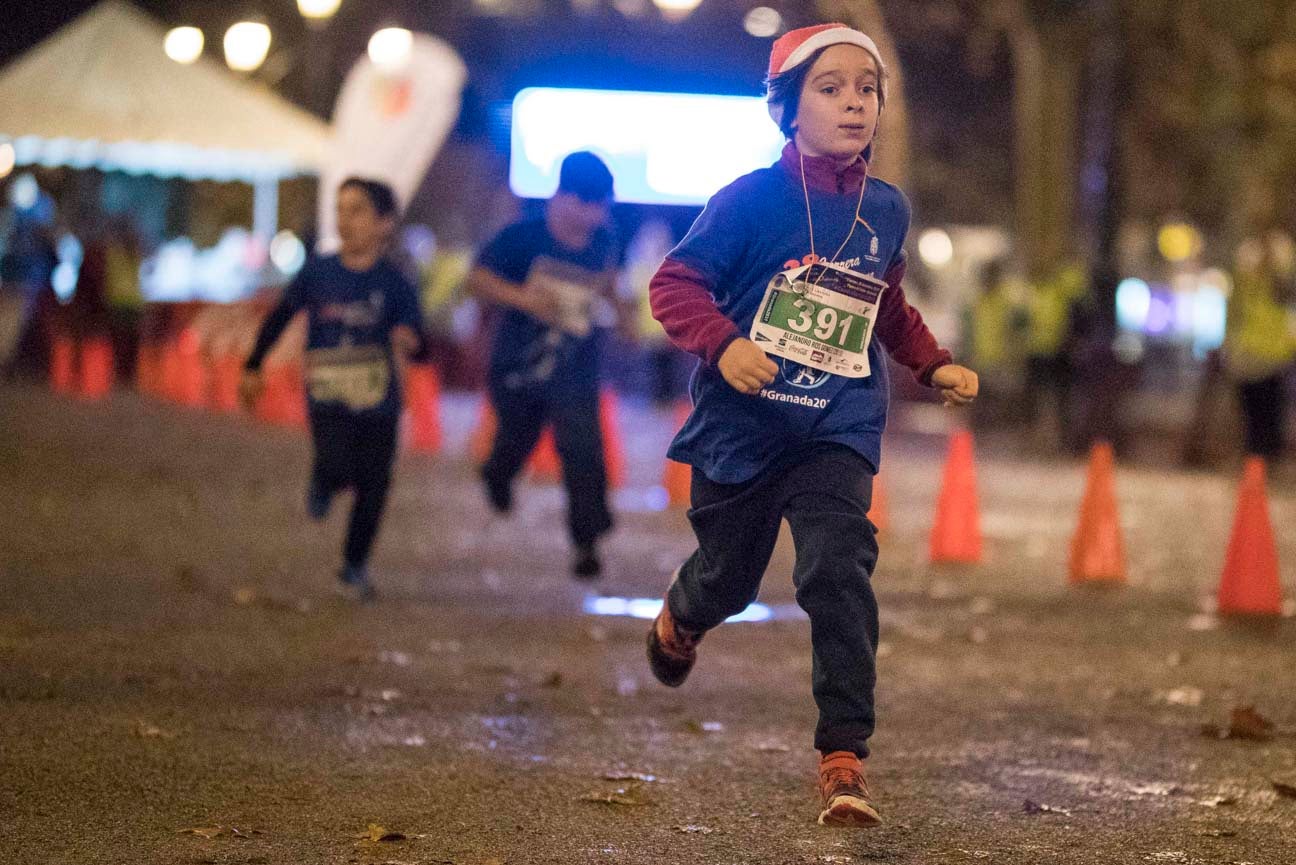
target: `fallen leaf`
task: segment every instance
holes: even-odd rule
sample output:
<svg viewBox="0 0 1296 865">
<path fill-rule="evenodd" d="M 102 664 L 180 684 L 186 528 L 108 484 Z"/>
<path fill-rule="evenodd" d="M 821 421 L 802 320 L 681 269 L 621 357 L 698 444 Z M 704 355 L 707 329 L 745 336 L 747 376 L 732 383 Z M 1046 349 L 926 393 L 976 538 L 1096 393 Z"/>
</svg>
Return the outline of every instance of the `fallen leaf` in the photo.
<svg viewBox="0 0 1296 865">
<path fill-rule="evenodd" d="M 688 834 L 701 834 L 706 835 L 716 831 L 712 828 L 698 825 L 688 824 L 690 825 L 679 825 L 672 827 L 677 831 Z"/>
<path fill-rule="evenodd" d="M 696 720 L 690 719 L 684 722 L 685 729 L 689 732 L 697 734 L 715 733 L 724 731 L 724 726 L 721 722 L 713 721 L 706 721 L 700 722 Z"/>
<path fill-rule="evenodd" d="M 401 667 L 405 667 L 411 664 L 411 656 L 403 652 L 397 651 L 384 650 L 379 652 L 377 658 L 380 663 L 386 663 Z"/>
<path fill-rule="evenodd" d="M 1234 738 L 1265 740 L 1270 738 L 1275 724 L 1257 712 L 1253 706 L 1245 705 L 1234 708 L 1231 714 L 1229 728 L 1229 737 Z"/>
<path fill-rule="evenodd" d="M 1192 707 L 1200 706 L 1204 696 L 1202 689 L 1186 685 L 1175 688 L 1164 694 L 1164 700 L 1167 704 Z"/>
<path fill-rule="evenodd" d="M 1188 629 L 1195 632 L 1202 632 L 1216 630 L 1219 626 L 1219 621 L 1216 616 L 1208 613 L 1201 613 L 1191 617 L 1188 622 Z"/>
<path fill-rule="evenodd" d="M 169 740 L 176 738 L 176 734 L 141 720 L 136 722 L 134 730 L 135 734 L 141 738 L 157 738 Z"/>
<path fill-rule="evenodd" d="M 1046 813 L 1054 813 L 1066 816 L 1071 816 L 1071 810 L 1047 804 L 1037 803 L 1031 800 L 1027 799 L 1023 805 L 1024 812 L 1029 814 Z"/>
<path fill-rule="evenodd" d="M 1296 784 L 1291 784 L 1274 780 L 1271 782 L 1276 792 L 1283 797 L 1296 799 Z"/>
<path fill-rule="evenodd" d="M 235 604 L 242 606 L 248 606 L 256 602 L 257 598 L 257 592 L 252 587 L 241 587 L 234 590 L 232 597 Z"/>
<path fill-rule="evenodd" d="M 655 776 L 650 774 L 637 772 L 628 772 L 618 773 L 610 772 L 602 776 L 604 780 L 613 781 L 634 781 L 642 783 L 653 783 L 659 779 Z"/>
<path fill-rule="evenodd" d="M 382 842 L 387 843 L 397 842 L 407 840 L 407 836 L 403 833 L 387 830 L 383 827 L 371 822 L 368 826 L 367 831 L 356 836 L 360 840 L 376 843 Z"/>
<path fill-rule="evenodd" d="M 777 742 L 766 742 L 755 745 L 755 750 L 762 753 L 788 753 L 791 749 L 789 745 Z"/>
<path fill-rule="evenodd" d="M 210 839 L 214 838 L 220 835 L 223 830 L 219 827 L 201 827 L 197 828 L 190 828 L 179 830 L 178 834 L 188 834 Z"/>
<path fill-rule="evenodd" d="M 1237 797 L 1229 796 L 1217 796 L 1207 799 L 1199 800 L 1197 804 L 1209 807 L 1223 807 L 1236 805 L 1238 801 Z"/>
<path fill-rule="evenodd" d="M 581 801 L 618 806 L 631 807 L 643 806 L 649 804 L 633 796 L 636 791 L 622 788 L 608 794 L 591 793 L 581 797 Z"/>
<path fill-rule="evenodd" d="M 1235 830 L 1221 829 L 1211 829 L 1196 833 L 1199 835 L 1205 837 L 1217 837 L 1221 838 L 1234 837 L 1238 834 Z"/>
</svg>

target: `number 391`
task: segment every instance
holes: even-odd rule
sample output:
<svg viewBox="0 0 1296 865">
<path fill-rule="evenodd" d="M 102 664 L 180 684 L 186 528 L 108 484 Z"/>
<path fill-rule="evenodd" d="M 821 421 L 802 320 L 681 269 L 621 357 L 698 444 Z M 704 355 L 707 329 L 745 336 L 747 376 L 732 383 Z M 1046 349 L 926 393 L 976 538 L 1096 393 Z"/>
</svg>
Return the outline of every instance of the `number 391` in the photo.
<svg viewBox="0 0 1296 865">
<path fill-rule="evenodd" d="M 816 306 L 803 298 L 798 298 L 793 304 L 797 312 L 797 317 L 788 321 L 788 328 L 800 333 L 809 333 L 813 330 L 813 336 L 823 341 L 832 340 L 836 331 L 836 341 L 840 346 L 845 344 L 854 316 L 850 315 L 841 318 L 833 307 L 823 307 L 815 314 Z"/>
</svg>

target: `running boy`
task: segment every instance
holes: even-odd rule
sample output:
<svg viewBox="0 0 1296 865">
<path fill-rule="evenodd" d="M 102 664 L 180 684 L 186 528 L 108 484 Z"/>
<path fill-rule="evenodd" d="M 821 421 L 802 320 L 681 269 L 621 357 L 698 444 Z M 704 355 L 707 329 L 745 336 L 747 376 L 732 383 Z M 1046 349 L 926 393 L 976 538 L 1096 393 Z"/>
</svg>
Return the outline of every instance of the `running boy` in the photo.
<svg viewBox="0 0 1296 865">
<path fill-rule="evenodd" d="M 813 693 L 820 712 L 814 743 L 819 752 L 820 824 L 868 827 L 882 822 L 868 791 L 863 766 L 873 728 L 878 612 L 870 581 L 879 551 L 868 513 L 889 397 L 885 352 L 957 406 L 973 400 L 979 387 L 976 373 L 951 363 L 902 292 L 909 204 L 898 188 L 867 174 L 886 91 L 886 70 L 872 39 L 842 24 L 829 24 L 790 31 L 773 44 L 768 79 L 769 113 L 789 140 L 778 163 L 740 178 L 718 192 L 658 271 L 649 289 L 653 312 L 676 344 L 702 358 L 692 384 L 693 411 L 668 451 L 671 459 L 692 465 L 690 518 L 699 547 L 677 570 L 647 640 L 653 675 L 671 687 L 686 680 L 703 634 L 754 601 L 783 519 L 788 520 L 796 545 L 796 598 L 811 620 Z"/>
<path fill-rule="evenodd" d="M 396 200 L 390 187 L 378 181 L 352 177 L 341 183 L 337 200 L 337 226 L 341 242 L 339 254 L 309 260 L 262 325 L 239 385 L 243 404 L 253 406 L 262 389 L 261 362 L 295 314 L 304 309 L 309 317 L 306 351 L 308 410 L 314 448 L 314 463 L 307 494 L 307 508 L 312 519 L 323 520 L 335 493 L 348 486 L 355 492 L 344 548 L 344 562 L 338 576 L 343 586 L 358 599 L 368 601 L 377 595 L 368 575 L 368 560 L 387 499 L 401 410 L 401 364 L 422 348 L 422 321 L 416 289 L 383 255 L 397 222 Z"/>
<path fill-rule="evenodd" d="M 547 424 L 552 424 L 567 497 L 569 533 L 575 552 L 571 571 L 579 579 L 594 579 L 602 572 L 595 541 L 614 525 L 607 503 L 607 485 L 599 418 L 599 373 L 602 332 L 606 328 L 616 260 L 613 239 L 606 225 L 613 194 L 613 176 L 595 154 L 582 151 L 568 155 L 561 164 L 558 191 L 546 204 L 544 216 L 507 227 L 486 246 L 469 276 L 468 287 L 477 296 L 505 307 L 491 353 L 488 389 L 498 422 L 493 448 L 481 471 L 489 502 L 498 513 L 508 513 L 512 506 L 512 485 Z"/>
</svg>

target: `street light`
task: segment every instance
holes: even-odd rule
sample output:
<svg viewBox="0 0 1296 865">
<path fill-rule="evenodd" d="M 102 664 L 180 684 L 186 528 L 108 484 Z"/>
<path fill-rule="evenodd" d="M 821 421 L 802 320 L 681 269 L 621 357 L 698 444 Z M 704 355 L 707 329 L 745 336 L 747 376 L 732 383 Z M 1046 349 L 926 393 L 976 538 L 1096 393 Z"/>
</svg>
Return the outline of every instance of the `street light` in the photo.
<svg viewBox="0 0 1296 865">
<path fill-rule="evenodd" d="M 921 234 L 918 245 L 920 257 L 929 267 L 938 268 L 944 267 L 952 260 L 954 253 L 953 243 L 949 234 L 942 229 L 928 229 Z"/>
<path fill-rule="evenodd" d="M 783 25 L 782 17 L 778 11 L 770 7 L 763 6 L 754 8 L 747 13 L 744 19 L 744 28 L 749 35 L 759 38 L 771 37 L 778 33 Z"/>
<path fill-rule="evenodd" d="M 409 59 L 412 50 L 413 34 L 407 29 L 395 27 L 381 29 L 374 33 L 369 41 L 367 50 L 370 60 L 377 66 L 386 71 L 394 70 L 404 66 Z"/>
<path fill-rule="evenodd" d="M 251 72 L 258 68 L 265 60 L 271 43 L 271 32 L 268 26 L 263 23 L 251 21 L 243 21 L 230 26 L 224 37 L 224 51 L 227 64 L 234 71 Z"/>
<path fill-rule="evenodd" d="M 686 17 L 700 4 L 701 0 L 652 0 L 667 19 L 678 20 Z"/>
<path fill-rule="evenodd" d="M 342 5 L 342 0 L 297 0 L 297 11 L 301 13 L 303 18 L 313 21 L 325 21 L 332 17 L 338 11 L 338 7 Z"/>
<path fill-rule="evenodd" d="M 204 43 L 204 34 L 200 29 L 190 26 L 182 26 L 171 29 L 165 37 L 164 48 L 166 55 L 175 62 L 186 65 L 196 62 L 202 54 Z"/>
</svg>

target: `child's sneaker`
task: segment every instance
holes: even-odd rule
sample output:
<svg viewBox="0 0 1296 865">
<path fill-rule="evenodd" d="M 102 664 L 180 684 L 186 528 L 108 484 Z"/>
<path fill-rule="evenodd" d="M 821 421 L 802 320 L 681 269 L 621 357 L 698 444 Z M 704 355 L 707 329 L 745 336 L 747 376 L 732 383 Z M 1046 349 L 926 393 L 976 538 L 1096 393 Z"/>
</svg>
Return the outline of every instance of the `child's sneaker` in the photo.
<svg viewBox="0 0 1296 865">
<path fill-rule="evenodd" d="M 584 581 L 593 581 L 600 577 L 602 572 L 602 565 L 597 553 L 595 545 L 591 543 L 577 546 L 573 558 L 572 573 L 575 578 Z"/>
<path fill-rule="evenodd" d="M 378 593 L 369 579 L 367 567 L 363 565 L 346 564 L 339 573 L 338 578 L 346 595 L 354 599 L 363 602 L 370 602 L 376 599 Z"/>
<path fill-rule="evenodd" d="M 818 786 L 824 808 L 818 818 L 819 825 L 844 827 L 867 828 L 881 825 L 882 819 L 872 803 L 864 773 L 864 764 L 854 753 L 847 751 L 835 751 L 822 756 L 820 761 Z"/>
<path fill-rule="evenodd" d="M 647 636 L 647 653 L 651 670 L 659 682 L 670 687 L 678 687 L 685 681 L 696 661 L 696 647 L 704 634 L 681 629 L 676 625 L 667 603 L 664 599 L 661 611 L 657 616 Z"/>
<path fill-rule="evenodd" d="M 306 503 L 309 516 L 316 521 L 321 521 L 327 516 L 333 497 L 333 492 L 321 478 L 312 477 L 308 489 Z"/>
</svg>

